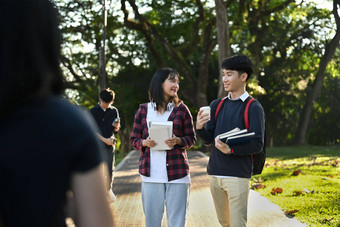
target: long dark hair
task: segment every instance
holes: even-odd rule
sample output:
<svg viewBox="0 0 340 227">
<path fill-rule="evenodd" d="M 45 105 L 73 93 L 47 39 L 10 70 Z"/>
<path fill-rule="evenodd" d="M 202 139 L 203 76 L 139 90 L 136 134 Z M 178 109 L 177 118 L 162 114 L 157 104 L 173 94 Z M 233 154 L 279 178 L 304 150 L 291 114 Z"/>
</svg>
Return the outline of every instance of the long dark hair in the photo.
<svg viewBox="0 0 340 227">
<path fill-rule="evenodd" d="M 0 120 L 22 103 L 32 99 L 43 97 L 52 94 L 60 95 L 63 90 L 63 79 L 59 64 L 60 57 L 61 35 L 58 26 L 57 11 L 54 5 L 48 0 L 5 0 L 1 2 L 0 12 L 1 30 L 4 31 L 1 35 L 0 40 Z"/>
<path fill-rule="evenodd" d="M 169 101 L 174 101 L 176 107 L 181 100 L 179 100 L 178 96 L 175 97 L 171 100 L 165 100 L 164 95 L 164 93 L 162 85 L 166 79 L 173 79 L 177 76 L 179 79 L 179 75 L 177 71 L 173 69 L 169 68 L 161 68 L 155 72 L 150 83 L 149 90 L 149 98 L 150 102 L 152 102 L 156 103 L 156 108 L 159 112 L 161 109 L 165 109 L 165 107 Z"/>
</svg>

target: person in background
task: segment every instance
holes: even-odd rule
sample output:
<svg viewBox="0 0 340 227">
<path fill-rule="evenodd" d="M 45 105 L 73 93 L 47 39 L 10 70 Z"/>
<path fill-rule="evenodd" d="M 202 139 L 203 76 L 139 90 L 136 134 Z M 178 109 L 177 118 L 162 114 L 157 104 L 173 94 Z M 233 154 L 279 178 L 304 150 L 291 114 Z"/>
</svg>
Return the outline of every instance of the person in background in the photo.
<svg viewBox="0 0 340 227">
<path fill-rule="evenodd" d="M 103 142 L 104 147 L 106 156 L 106 161 L 108 168 L 108 187 L 107 185 L 108 193 L 108 197 L 110 202 L 114 202 L 116 198 L 112 190 L 113 182 L 114 178 L 115 158 L 115 147 L 116 141 L 115 134 L 119 131 L 120 127 L 120 121 L 118 109 L 111 105 L 114 103 L 115 93 L 109 89 L 105 89 L 100 92 L 99 96 L 100 100 L 99 104 L 90 109 L 89 113 L 90 112 L 94 118 L 100 130 L 97 134 L 99 139 Z"/>
<path fill-rule="evenodd" d="M 150 102 L 141 104 L 135 116 L 133 130 L 131 134 L 130 141 L 134 149 L 141 151 L 139 162 L 139 171 L 142 181 L 142 201 L 147 227 L 161 227 L 165 203 L 168 223 L 168 227 L 182 227 L 186 225 L 187 207 L 188 207 L 190 183 L 189 166 L 186 150 L 194 145 L 196 138 L 193 126 L 193 120 L 190 112 L 186 105 L 179 99 L 177 93 L 179 89 L 179 75 L 177 71 L 169 68 L 162 68 L 155 72 L 150 84 L 149 91 L 149 98 Z M 164 141 L 170 149 L 166 150 L 153 150 L 157 143 L 149 137 L 149 124 L 154 121 L 158 122 L 173 121 L 173 137 Z"/>
<path fill-rule="evenodd" d="M 254 101 L 250 106 L 249 111 L 249 132 L 255 132 L 255 138 L 248 143 L 229 146 L 217 138 L 218 135 L 236 128 L 244 129 L 243 122 L 244 117 L 242 111 L 249 96 L 246 90 L 246 84 L 250 77 L 253 71 L 253 65 L 251 61 L 247 56 L 241 55 L 235 55 L 223 61 L 221 67 L 224 75 L 223 79 L 224 88 L 228 95 L 224 100 L 223 105 L 219 111 L 216 122 L 214 116 L 220 99 L 216 99 L 210 104 L 211 110 L 210 117 L 208 113 L 204 114 L 202 110 L 198 112 L 196 126 L 197 133 L 205 145 L 214 144 L 209 160 L 207 170 L 210 176 L 210 188 L 219 222 L 224 227 L 245 227 L 247 222 L 247 210 L 249 190 L 249 178 L 251 177 L 253 165 L 252 160 L 252 154 L 258 153 L 262 150 L 264 142 L 264 126 L 265 118 L 264 111 L 261 105 L 258 101 Z"/>
<path fill-rule="evenodd" d="M 20 227 L 25 226 L 43 227 L 48 226 L 66 226 L 64 207 L 66 203 L 66 192 L 70 189 L 74 193 L 77 226 L 92 226 L 113 227 L 113 217 L 106 196 L 105 180 L 103 172 L 103 152 L 97 137 L 95 123 L 87 113 L 62 98 L 63 88 L 63 79 L 60 67 L 60 61 L 61 35 L 58 28 L 57 11 L 55 6 L 48 0 L 2 0 L 0 10 L 1 35 L 0 40 L 0 212 L 0 226 Z"/>
</svg>

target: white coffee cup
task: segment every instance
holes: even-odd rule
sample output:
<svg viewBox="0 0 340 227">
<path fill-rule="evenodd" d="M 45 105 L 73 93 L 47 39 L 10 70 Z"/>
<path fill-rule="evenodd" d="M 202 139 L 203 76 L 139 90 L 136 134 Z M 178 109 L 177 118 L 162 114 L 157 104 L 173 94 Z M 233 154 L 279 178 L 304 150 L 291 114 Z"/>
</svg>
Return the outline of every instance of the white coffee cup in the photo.
<svg viewBox="0 0 340 227">
<path fill-rule="evenodd" d="M 210 116 L 210 106 L 204 106 L 202 107 L 198 110 L 203 111 L 204 114 L 209 114 Z"/>
</svg>

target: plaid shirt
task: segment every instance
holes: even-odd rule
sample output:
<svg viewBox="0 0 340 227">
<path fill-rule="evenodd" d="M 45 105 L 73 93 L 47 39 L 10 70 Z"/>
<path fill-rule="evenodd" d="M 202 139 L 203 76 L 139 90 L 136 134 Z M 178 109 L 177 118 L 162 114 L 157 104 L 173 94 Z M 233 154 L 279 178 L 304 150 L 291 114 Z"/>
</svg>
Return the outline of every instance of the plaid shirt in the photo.
<svg viewBox="0 0 340 227">
<path fill-rule="evenodd" d="M 191 114 L 189 110 L 185 104 L 181 103 L 178 107 L 174 107 L 174 108 L 167 121 L 173 121 L 173 134 L 178 137 L 182 139 L 182 146 L 176 145 L 172 150 L 168 150 L 166 159 L 167 165 L 167 170 L 168 180 L 170 181 L 182 178 L 189 174 L 189 166 L 188 161 L 187 154 L 185 149 L 192 147 L 196 141 L 196 137 L 193 125 L 193 122 Z M 133 130 L 130 137 L 130 142 L 134 149 L 141 151 L 139 162 L 139 173 L 145 176 L 150 177 L 150 147 L 142 147 L 142 141 L 149 136 L 146 117 L 147 117 L 147 103 L 143 103 L 145 104 L 141 104 L 135 116 L 134 121 Z"/>
</svg>

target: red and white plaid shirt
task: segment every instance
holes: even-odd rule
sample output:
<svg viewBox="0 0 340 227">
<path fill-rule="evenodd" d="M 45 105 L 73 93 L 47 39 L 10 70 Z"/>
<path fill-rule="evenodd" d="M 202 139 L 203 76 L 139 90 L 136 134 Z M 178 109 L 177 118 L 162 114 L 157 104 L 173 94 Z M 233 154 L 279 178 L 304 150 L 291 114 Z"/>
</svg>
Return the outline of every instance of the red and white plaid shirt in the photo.
<svg viewBox="0 0 340 227">
<path fill-rule="evenodd" d="M 182 178 L 189 174 L 189 167 L 187 155 L 186 150 L 194 145 L 196 141 L 196 137 L 193 125 L 192 117 L 190 112 L 186 105 L 181 102 L 176 108 L 175 106 L 167 121 L 173 121 L 173 134 L 177 137 L 181 138 L 183 146 L 176 145 L 172 150 L 167 150 L 167 155 L 166 159 L 167 165 L 167 170 L 168 180 L 170 181 Z M 150 147 L 142 147 L 142 140 L 147 138 L 149 135 L 147 124 L 147 103 L 143 103 L 145 104 L 141 104 L 138 110 L 135 115 L 134 121 L 133 130 L 130 137 L 130 142 L 134 149 L 141 151 L 139 162 L 139 173 L 145 176 L 150 177 Z"/>
</svg>

